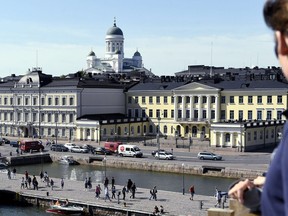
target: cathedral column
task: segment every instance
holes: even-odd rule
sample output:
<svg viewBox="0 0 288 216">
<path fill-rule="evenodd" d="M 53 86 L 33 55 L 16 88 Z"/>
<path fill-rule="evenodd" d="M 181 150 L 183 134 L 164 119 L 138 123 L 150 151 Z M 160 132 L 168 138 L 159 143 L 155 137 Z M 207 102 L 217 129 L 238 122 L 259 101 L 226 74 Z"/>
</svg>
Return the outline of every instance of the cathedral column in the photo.
<svg viewBox="0 0 288 216">
<path fill-rule="evenodd" d="M 215 122 L 219 122 L 219 114 L 221 106 L 220 107 L 219 101 L 219 97 L 217 94 L 215 97 Z"/>
<path fill-rule="evenodd" d="M 177 121 L 178 115 L 178 96 L 174 95 L 174 121 Z"/>
<path fill-rule="evenodd" d="M 193 99 L 193 96 L 190 96 L 190 121 L 192 121 L 194 117 L 193 106 L 193 101 L 192 103 Z"/>
<path fill-rule="evenodd" d="M 207 114 L 206 119 L 210 121 L 211 121 L 211 107 L 210 100 L 211 98 L 208 94 L 207 99 Z"/>
<path fill-rule="evenodd" d="M 185 104 L 186 100 L 185 101 L 185 96 L 181 96 L 182 98 L 182 114 L 181 118 L 184 119 L 186 118 L 186 109 L 185 106 L 186 108 Z"/>
<path fill-rule="evenodd" d="M 225 141 L 224 132 L 220 132 L 220 143 L 221 147 L 224 147 L 225 145 Z"/>
<path fill-rule="evenodd" d="M 202 97 L 200 94 L 198 97 L 198 121 L 201 121 L 203 117 L 202 114 Z"/>
</svg>

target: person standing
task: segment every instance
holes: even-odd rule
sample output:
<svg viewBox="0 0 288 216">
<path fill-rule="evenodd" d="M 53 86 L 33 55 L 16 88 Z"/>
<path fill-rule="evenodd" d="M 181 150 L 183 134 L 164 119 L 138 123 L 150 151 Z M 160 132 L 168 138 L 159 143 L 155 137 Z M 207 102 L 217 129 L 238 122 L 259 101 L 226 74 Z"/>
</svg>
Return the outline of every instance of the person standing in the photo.
<svg viewBox="0 0 288 216">
<path fill-rule="evenodd" d="M 125 200 L 126 196 L 126 190 L 127 192 L 125 185 L 122 189 L 123 200 Z"/>
<path fill-rule="evenodd" d="M 114 184 L 115 186 L 115 181 L 114 177 L 112 177 L 111 182 L 111 186 L 113 189 Z"/>
<path fill-rule="evenodd" d="M 109 201 L 113 201 L 110 199 L 109 191 L 108 187 L 105 187 L 104 189 L 105 199 L 105 203 L 107 198 Z"/>
<path fill-rule="evenodd" d="M 192 186 L 189 188 L 189 191 L 191 195 L 190 200 L 192 200 L 192 202 L 194 197 L 195 191 L 194 185 L 190 185 Z"/>
<path fill-rule="evenodd" d="M 116 199 L 116 188 L 114 184 L 112 187 L 112 191 L 111 189 L 112 193 L 112 200 L 113 198 Z"/>
<path fill-rule="evenodd" d="M 104 187 L 108 187 L 109 181 L 108 177 L 106 177 L 104 181 Z"/>
<path fill-rule="evenodd" d="M 16 179 L 16 168 L 14 167 L 12 171 L 13 175 L 13 178 Z"/>
<path fill-rule="evenodd" d="M 11 171 L 8 167 L 7 173 L 8 179 L 11 180 Z"/>
<path fill-rule="evenodd" d="M 134 198 L 133 199 L 135 198 L 136 189 L 136 185 L 134 182 L 131 187 L 131 194 L 130 198 Z"/>
<path fill-rule="evenodd" d="M 288 122 L 286 121 L 282 135 L 282 139 L 278 145 L 277 150 L 274 155 L 267 172 L 265 181 L 255 181 L 260 178 L 257 178 L 253 181 L 247 179 L 239 182 L 229 189 L 229 196 L 237 200 L 241 203 L 245 205 L 244 194 L 248 191 L 257 190 L 258 199 L 255 196 L 253 200 L 257 200 L 261 199 L 259 203 L 253 203 L 253 205 L 258 204 L 261 211 L 261 216 L 269 216 L 288 215 L 288 189 L 287 184 L 288 174 L 288 170 L 287 166 L 288 162 Z M 288 81 L 288 0 L 267 0 L 264 5 L 263 12 L 265 24 L 273 30 L 275 41 L 275 48 L 274 50 L 282 69 L 283 74 Z M 288 119 L 288 110 L 284 110 L 283 115 Z M 261 191 L 260 186 L 262 189 L 262 194 Z"/>
<path fill-rule="evenodd" d="M 54 188 L 54 180 L 51 178 L 50 182 L 51 190 L 55 189 Z"/>
<path fill-rule="evenodd" d="M 61 187 L 62 191 L 64 187 L 64 180 L 65 179 L 61 178 Z"/>
<path fill-rule="evenodd" d="M 21 187 L 19 188 L 24 189 L 25 184 L 25 180 L 23 176 L 21 182 Z"/>
</svg>

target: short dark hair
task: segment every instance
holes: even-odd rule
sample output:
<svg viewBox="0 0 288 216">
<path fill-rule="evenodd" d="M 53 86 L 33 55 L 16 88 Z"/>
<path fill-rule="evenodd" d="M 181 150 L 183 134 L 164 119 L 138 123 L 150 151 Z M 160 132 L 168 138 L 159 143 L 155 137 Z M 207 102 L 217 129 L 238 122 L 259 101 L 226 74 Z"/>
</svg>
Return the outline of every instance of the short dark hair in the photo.
<svg viewBox="0 0 288 216">
<path fill-rule="evenodd" d="M 288 31 L 288 0 L 267 0 L 264 6 L 263 11 L 264 19 L 267 26 L 274 30 L 276 30 L 287 33 Z"/>
</svg>

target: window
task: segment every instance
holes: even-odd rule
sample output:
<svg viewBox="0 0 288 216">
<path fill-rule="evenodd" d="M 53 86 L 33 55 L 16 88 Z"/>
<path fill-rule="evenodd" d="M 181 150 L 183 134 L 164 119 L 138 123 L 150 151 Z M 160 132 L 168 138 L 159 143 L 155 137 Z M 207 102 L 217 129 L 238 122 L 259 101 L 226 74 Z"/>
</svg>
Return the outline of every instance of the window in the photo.
<svg viewBox="0 0 288 216">
<path fill-rule="evenodd" d="M 229 116 L 232 121 L 234 118 L 234 110 L 230 110 L 230 115 Z"/>
<path fill-rule="evenodd" d="M 174 109 L 172 109 L 171 112 L 171 118 L 174 118 Z"/>
<path fill-rule="evenodd" d="M 211 103 L 215 103 L 215 96 L 212 96 L 211 99 Z"/>
<path fill-rule="evenodd" d="M 225 136 L 225 142 L 230 142 L 230 136 L 231 138 L 230 133 L 226 133 Z"/>
<path fill-rule="evenodd" d="M 168 102 L 167 96 L 164 96 L 163 101 L 164 99 L 164 104 L 167 104 Z"/>
<path fill-rule="evenodd" d="M 252 96 L 248 96 L 248 103 L 251 103 L 249 104 L 253 103 L 253 97 Z"/>
<path fill-rule="evenodd" d="M 33 105 L 37 105 L 37 98 L 35 97 L 33 97 Z"/>
<path fill-rule="evenodd" d="M 160 96 L 156 96 L 156 103 L 159 104 L 160 104 Z"/>
<path fill-rule="evenodd" d="M 55 105 L 59 105 L 59 98 L 57 96 L 55 99 Z"/>
<path fill-rule="evenodd" d="M 251 133 L 249 131 L 247 134 L 247 140 L 250 141 L 251 141 Z"/>
<path fill-rule="evenodd" d="M 243 96 L 239 96 L 239 102 L 238 100 L 239 104 L 243 104 Z"/>
<path fill-rule="evenodd" d="M 49 122 L 53 121 L 51 119 L 51 114 L 49 112 L 47 116 L 48 118 L 47 122 L 48 121 Z"/>
<path fill-rule="evenodd" d="M 221 103 L 226 103 L 226 97 L 225 96 L 221 96 Z"/>
<path fill-rule="evenodd" d="M 74 99 L 75 98 L 71 97 L 69 99 L 70 103 L 69 101 L 70 105 L 74 105 Z"/>
<path fill-rule="evenodd" d="M 135 117 L 138 118 L 139 116 L 139 110 L 137 109 L 134 110 L 135 114 Z"/>
<path fill-rule="evenodd" d="M 278 95 L 277 98 L 277 102 L 278 104 L 282 104 L 282 95 Z"/>
<path fill-rule="evenodd" d="M 45 98 L 41 98 L 41 105 L 45 105 Z"/>
<path fill-rule="evenodd" d="M 203 96 L 203 100 L 202 103 L 205 104 L 207 103 L 207 97 L 205 96 Z"/>
<path fill-rule="evenodd" d="M 271 120 L 272 118 L 272 112 L 273 111 L 269 110 L 267 112 L 266 120 Z"/>
<path fill-rule="evenodd" d="M 178 103 L 182 103 L 182 96 L 178 96 Z"/>
<path fill-rule="evenodd" d="M 211 119 L 215 119 L 215 110 L 211 110 Z"/>
<path fill-rule="evenodd" d="M 74 117 L 74 115 L 73 114 L 69 114 L 69 122 L 72 123 L 73 123 Z"/>
<path fill-rule="evenodd" d="M 62 114 L 62 122 L 65 123 L 66 121 L 66 114 Z"/>
<path fill-rule="evenodd" d="M 146 116 L 146 114 L 145 109 L 142 109 L 142 118 L 145 118 Z"/>
<path fill-rule="evenodd" d="M 8 101 L 8 98 L 5 97 L 4 100 L 4 105 L 7 105 Z"/>
<path fill-rule="evenodd" d="M 163 116 L 165 118 L 169 117 L 168 116 L 167 109 L 164 109 Z"/>
<path fill-rule="evenodd" d="M 21 98 L 19 96 L 17 99 L 17 105 L 21 105 Z M 0 103 L 1 103 L 1 102 L 0 101 Z"/>
<path fill-rule="evenodd" d="M 54 118 L 55 122 L 59 122 L 59 120 L 58 113 L 55 113 Z"/>
<path fill-rule="evenodd" d="M 190 118 L 190 110 L 186 110 L 186 118 Z"/>
<path fill-rule="evenodd" d="M 29 120 L 29 115 L 30 114 L 26 113 L 25 112 L 24 121 L 28 122 L 30 119 Z"/>
<path fill-rule="evenodd" d="M 45 120 L 45 114 L 43 113 L 41 113 L 41 121 L 44 122 Z"/>
<path fill-rule="evenodd" d="M 21 117 L 22 113 L 17 113 L 17 121 L 21 121 Z"/>
<path fill-rule="evenodd" d="M 29 98 L 27 97 L 25 97 L 25 105 L 29 105 Z M 4 99 L 4 101 L 5 101 L 5 100 Z"/>
<path fill-rule="evenodd" d="M 52 98 L 48 98 L 48 105 L 52 105 Z"/>
<path fill-rule="evenodd" d="M 149 109 L 149 117 L 152 118 L 153 116 L 153 110 L 151 109 Z"/>
<path fill-rule="evenodd" d="M 263 133 L 262 129 L 259 133 L 259 139 L 262 140 L 263 138 Z"/>
<path fill-rule="evenodd" d="M 128 104 L 131 104 L 132 102 L 132 97 L 130 96 L 128 96 Z"/>
<path fill-rule="evenodd" d="M 177 118 L 182 118 L 182 110 L 178 110 L 178 113 Z"/>
<path fill-rule="evenodd" d="M 221 110 L 220 118 L 223 120 L 227 119 L 226 118 L 226 114 L 225 110 Z"/>
<path fill-rule="evenodd" d="M 262 120 L 262 111 L 258 110 L 257 113 L 257 120 Z"/>
<path fill-rule="evenodd" d="M 171 103 L 174 104 L 174 98 L 175 97 L 171 96 Z"/>
<path fill-rule="evenodd" d="M 194 103 L 197 104 L 198 102 L 198 96 L 194 96 Z"/>
<path fill-rule="evenodd" d="M 13 105 L 13 98 L 10 98 L 10 105 Z"/>
<path fill-rule="evenodd" d="M 4 121 L 7 121 L 7 113 L 4 113 Z"/>
<path fill-rule="evenodd" d="M 146 97 L 144 96 L 142 96 L 142 104 L 146 104 Z"/>
<path fill-rule="evenodd" d="M 164 134 L 168 134 L 167 133 L 168 129 L 167 131 L 167 127 L 168 126 L 164 125 L 163 130 Z"/>
<path fill-rule="evenodd" d="M 202 110 L 202 118 L 205 119 L 207 118 L 207 111 L 206 110 Z"/>
<path fill-rule="evenodd" d="M 188 96 L 185 97 L 186 103 L 190 103 L 190 97 Z"/>
<path fill-rule="evenodd" d="M 135 103 L 138 104 L 138 96 L 136 96 L 135 99 Z"/>
<path fill-rule="evenodd" d="M 258 104 L 262 104 L 262 96 L 257 96 L 257 102 Z"/>
<path fill-rule="evenodd" d="M 198 110 L 194 110 L 194 118 L 198 118 Z"/>
<path fill-rule="evenodd" d="M 248 110 L 248 119 L 251 120 L 253 119 L 252 110 Z"/>
<path fill-rule="evenodd" d="M 238 112 L 238 117 L 239 121 L 242 121 L 243 119 L 243 112 L 244 111 L 240 110 Z"/>
<path fill-rule="evenodd" d="M 149 96 L 149 104 L 153 104 L 153 97 L 151 96 Z"/>
<path fill-rule="evenodd" d="M 267 96 L 267 103 L 271 104 L 272 102 L 272 96 Z"/>
<path fill-rule="evenodd" d="M 230 96 L 230 103 L 234 103 L 234 96 Z"/>
<path fill-rule="evenodd" d="M 48 128 L 48 136 L 51 136 L 51 128 Z"/>
<path fill-rule="evenodd" d="M 277 120 L 281 120 L 282 118 L 282 111 L 277 111 Z"/>
<path fill-rule="evenodd" d="M 65 129 L 62 129 L 62 137 L 65 137 Z"/>
<path fill-rule="evenodd" d="M 62 100 L 62 105 L 66 105 L 66 97 L 63 97 Z"/>
<path fill-rule="evenodd" d="M 37 113 L 33 113 L 32 116 L 32 120 L 33 122 L 37 121 Z"/>
</svg>

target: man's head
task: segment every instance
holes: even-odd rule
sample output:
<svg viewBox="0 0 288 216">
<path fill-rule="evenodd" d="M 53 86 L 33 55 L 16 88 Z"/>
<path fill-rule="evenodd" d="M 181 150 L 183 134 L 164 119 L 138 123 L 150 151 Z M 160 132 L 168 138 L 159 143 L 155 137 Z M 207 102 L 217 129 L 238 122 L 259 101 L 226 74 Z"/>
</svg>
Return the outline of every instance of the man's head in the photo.
<svg viewBox="0 0 288 216">
<path fill-rule="evenodd" d="M 275 52 L 277 56 L 282 67 L 283 73 L 287 80 L 288 78 L 288 0 L 267 0 L 267 1 L 264 6 L 263 12 L 265 21 L 268 27 L 270 27 L 275 33 Z"/>
</svg>

